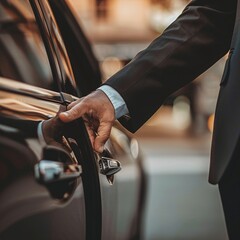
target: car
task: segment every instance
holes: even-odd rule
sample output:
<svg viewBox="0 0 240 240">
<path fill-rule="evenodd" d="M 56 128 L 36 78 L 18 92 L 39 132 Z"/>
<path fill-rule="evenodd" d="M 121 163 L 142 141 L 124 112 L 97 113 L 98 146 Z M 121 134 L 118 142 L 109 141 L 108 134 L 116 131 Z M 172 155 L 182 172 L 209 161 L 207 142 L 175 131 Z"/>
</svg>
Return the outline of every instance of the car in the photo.
<svg viewBox="0 0 240 240">
<path fill-rule="evenodd" d="M 9 240 L 14 239 L 49 240 L 102 239 L 121 240 L 140 239 L 147 187 L 147 181 L 143 163 L 143 158 L 137 140 L 116 122 L 102 155 L 93 151 L 85 126 L 83 119 L 79 119 L 70 123 L 62 123 L 57 116 L 60 111 L 65 111 L 70 103 L 86 95 L 98 87 L 101 83 L 101 72 L 89 42 L 82 29 L 80 22 L 70 4 L 67 0 L 9 0 L 0 2 L 0 57 L 1 61 L 0 68 L 0 203 L 0 240 Z"/>
</svg>

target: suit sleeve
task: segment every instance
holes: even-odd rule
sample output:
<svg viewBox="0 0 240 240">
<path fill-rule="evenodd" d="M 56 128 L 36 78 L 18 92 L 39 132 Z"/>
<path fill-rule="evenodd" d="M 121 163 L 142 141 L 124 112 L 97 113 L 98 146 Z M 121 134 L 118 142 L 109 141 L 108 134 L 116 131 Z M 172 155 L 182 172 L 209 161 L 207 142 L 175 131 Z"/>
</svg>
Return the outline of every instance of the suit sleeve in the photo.
<svg viewBox="0 0 240 240">
<path fill-rule="evenodd" d="M 168 96 L 188 83 L 193 80 L 199 75 L 206 70 L 220 58 L 229 50 L 236 12 L 237 4 L 237 0 L 192 0 L 186 7 L 180 16 L 157 38 L 144 50 L 139 53 L 132 61 L 121 70 L 110 78 L 105 84 L 109 85 L 119 92 L 125 101 L 129 112 L 129 117 L 123 117 L 119 120 L 129 131 L 134 132 L 146 122 L 157 110 Z"/>
</svg>

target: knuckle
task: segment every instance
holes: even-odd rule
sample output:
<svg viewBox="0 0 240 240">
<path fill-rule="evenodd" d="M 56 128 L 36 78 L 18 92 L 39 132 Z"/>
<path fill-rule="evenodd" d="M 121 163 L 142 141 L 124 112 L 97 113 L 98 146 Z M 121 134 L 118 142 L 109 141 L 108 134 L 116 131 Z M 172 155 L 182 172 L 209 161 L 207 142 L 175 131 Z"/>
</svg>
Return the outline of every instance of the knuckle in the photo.
<svg viewBox="0 0 240 240">
<path fill-rule="evenodd" d="M 69 110 L 69 113 L 72 118 L 74 118 L 78 117 L 78 110 L 75 108 L 71 108 L 73 109 Z"/>
</svg>

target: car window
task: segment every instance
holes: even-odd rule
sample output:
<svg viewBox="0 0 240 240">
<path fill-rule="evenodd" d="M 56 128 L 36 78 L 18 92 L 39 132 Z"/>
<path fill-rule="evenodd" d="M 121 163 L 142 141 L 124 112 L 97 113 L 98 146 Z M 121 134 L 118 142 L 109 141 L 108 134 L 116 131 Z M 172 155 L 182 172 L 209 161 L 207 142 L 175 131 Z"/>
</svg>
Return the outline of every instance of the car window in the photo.
<svg viewBox="0 0 240 240">
<path fill-rule="evenodd" d="M 1 63 L 0 70 L 0 76 L 48 89 L 63 92 L 67 92 L 79 96 L 71 66 L 67 53 L 54 17 L 48 4 L 47 1 L 38 2 L 43 6 L 34 13 L 28 0 L 22 0 L 20 1 L 6 1 L 0 3 L 0 13 L 2 13 L 0 20 L 0 59 Z M 42 14 L 36 14 L 40 12 Z"/>
<path fill-rule="evenodd" d="M 67 50 L 77 85 L 80 90 L 82 95 L 85 95 L 96 89 L 101 83 L 101 75 L 99 67 L 98 62 L 93 53 L 90 43 L 81 28 L 79 19 L 77 18 L 75 13 L 68 1 L 49 1 L 49 5 L 50 5 L 55 18 L 64 43 Z"/>
<path fill-rule="evenodd" d="M 54 80 L 57 81 L 59 91 L 64 92 L 70 93 L 74 95 L 79 96 L 76 86 L 75 79 L 71 67 L 65 46 L 61 38 L 61 35 L 55 20 L 55 18 L 47 1 L 38 1 L 32 0 L 30 2 L 38 25 L 41 33 L 51 67 L 52 72 Z"/>
<path fill-rule="evenodd" d="M 42 1 L 45 11 L 45 19 L 48 23 L 48 37 L 47 41 L 52 41 L 53 49 L 51 55 L 59 55 L 54 57 L 56 61 L 54 65 L 58 65 L 58 69 L 54 70 L 51 62 L 51 58 L 47 55 L 43 40 L 35 19 L 31 6 L 27 0 L 19 0 L 0 1 L 0 59 L 1 63 L 0 70 L 0 76 L 48 89 L 67 92 L 79 96 L 85 95 L 98 87 L 101 83 L 101 75 L 97 61 L 91 49 L 91 47 L 79 24 L 79 20 L 75 18 L 74 12 L 65 1 L 51 1 L 51 10 L 47 1 Z M 57 84 L 58 80 L 62 84 Z M 55 19 L 55 18 L 57 18 L 57 25 Z M 62 3 L 57 7 L 60 2 Z M 52 11 L 54 11 L 54 17 Z"/>
<path fill-rule="evenodd" d="M 0 21 L 2 22 L 13 21 L 25 21 L 26 19 L 30 20 L 35 18 L 34 17 L 32 14 L 30 6 L 28 2 L 29 1 L 21 0 L 17 0 L 19 1 L 13 0 L 9 0 L 7 1 L 1 1 L 0 16 Z"/>
<path fill-rule="evenodd" d="M 20 1 L 0 1 L 0 8 L 0 59 L 1 63 L 0 68 L 0 76 L 16 80 L 22 82 L 41 87 L 54 90 L 57 90 L 57 85 L 54 83 L 46 52 L 32 11 L 28 1 L 22 0 Z"/>
</svg>

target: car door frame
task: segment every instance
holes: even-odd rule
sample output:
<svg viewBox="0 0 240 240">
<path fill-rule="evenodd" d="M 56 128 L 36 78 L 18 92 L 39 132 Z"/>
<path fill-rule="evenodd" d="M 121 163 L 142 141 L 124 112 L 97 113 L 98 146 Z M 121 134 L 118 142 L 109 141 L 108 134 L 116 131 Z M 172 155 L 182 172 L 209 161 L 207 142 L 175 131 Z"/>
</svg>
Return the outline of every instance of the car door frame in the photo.
<svg viewBox="0 0 240 240">
<path fill-rule="evenodd" d="M 86 239 L 92 239 L 96 240 L 101 239 L 102 220 L 101 197 L 100 186 L 98 174 L 98 167 L 96 163 L 95 155 L 92 149 L 90 141 L 84 123 L 82 119 L 78 119 L 73 123 L 79 131 L 75 131 L 76 134 L 74 137 L 79 146 L 81 146 L 82 159 L 81 163 L 83 172 L 82 175 L 82 180 L 84 189 L 84 193 L 86 213 Z M 44 7 L 43 0 L 30 0 L 30 3 L 33 9 L 40 31 L 42 35 L 49 59 L 51 67 L 53 71 L 53 77 L 55 81 L 58 81 L 58 83 L 63 102 L 67 105 L 69 102 L 68 95 L 61 92 L 64 80 L 59 77 L 64 75 L 60 73 L 64 71 L 60 58 L 59 57 L 60 55 L 52 42 L 50 42 L 54 40 L 48 38 L 47 35 L 51 36 L 51 29 L 48 25 L 49 23 L 44 15 L 44 11 L 48 11 Z M 79 136 L 77 134 L 81 133 Z M 49 31 L 48 33 L 45 31 Z"/>
</svg>

